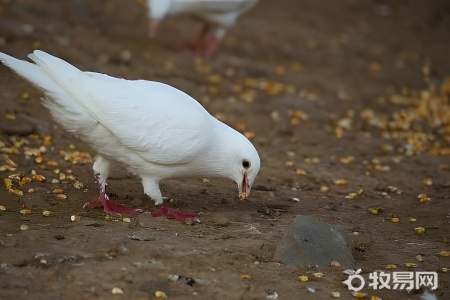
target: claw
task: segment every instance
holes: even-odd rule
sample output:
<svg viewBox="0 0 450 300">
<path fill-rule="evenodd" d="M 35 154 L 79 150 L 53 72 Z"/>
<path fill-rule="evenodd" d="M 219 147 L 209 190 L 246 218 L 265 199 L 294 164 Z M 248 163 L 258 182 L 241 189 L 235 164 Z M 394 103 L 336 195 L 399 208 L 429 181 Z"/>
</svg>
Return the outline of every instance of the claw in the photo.
<svg viewBox="0 0 450 300">
<path fill-rule="evenodd" d="M 151 212 L 152 217 L 157 217 L 164 216 L 169 219 L 175 219 L 185 223 L 193 222 L 200 223 L 200 220 L 198 215 L 184 212 L 168 207 L 166 204 L 162 204 L 160 209 L 155 211 Z"/>
<path fill-rule="evenodd" d="M 122 206 L 111 201 L 106 193 L 106 191 L 100 186 L 100 193 L 99 197 L 88 202 L 83 205 L 83 209 L 87 209 L 96 207 L 103 206 L 105 213 L 110 214 L 134 214 L 144 212 L 140 209 L 136 209 L 126 208 Z M 100 185 L 99 179 L 99 174 L 96 172 L 95 177 L 96 183 Z"/>
</svg>

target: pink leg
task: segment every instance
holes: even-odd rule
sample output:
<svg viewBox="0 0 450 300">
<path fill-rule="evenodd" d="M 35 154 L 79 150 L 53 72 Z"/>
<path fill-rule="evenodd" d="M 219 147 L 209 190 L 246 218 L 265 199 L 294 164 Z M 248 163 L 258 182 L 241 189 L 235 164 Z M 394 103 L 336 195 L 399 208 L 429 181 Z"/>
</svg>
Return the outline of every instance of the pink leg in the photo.
<svg viewBox="0 0 450 300">
<path fill-rule="evenodd" d="M 216 38 L 212 38 L 207 44 L 201 52 L 203 55 L 208 56 L 212 55 L 216 50 L 220 44 L 220 40 Z"/>
<path fill-rule="evenodd" d="M 157 30 L 158 26 L 159 25 L 157 21 L 152 20 L 150 21 L 149 22 L 148 33 L 148 37 L 151 39 L 153 39 L 156 35 Z"/>
<path fill-rule="evenodd" d="M 140 209 L 134 209 L 126 208 L 122 206 L 111 201 L 105 191 L 100 184 L 99 177 L 99 173 L 94 174 L 96 183 L 100 185 L 100 193 L 99 197 L 88 202 L 84 204 L 83 208 L 86 209 L 92 208 L 103 205 L 104 211 L 109 214 L 134 214 L 144 212 Z M 177 210 L 170 208 L 166 204 L 162 204 L 160 209 L 155 211 L 151 212 L 152 217 L 166 216 L 169 219 L 175 219 L 186 223 L 190 221 L 193 222 L 200 222 L 198 215 L 194 214 L 187 213 Z"/>
<path fill-rule="evenodd" d="M 179 47 L 185 49 L 192 51 L 198 51 L 201 47 L 205 37 L 208 31 L 210 26 L 206 23 L 204 23 L 199 33 L 191 40 L 180 45 Z"/>
<path fill-rule="evenodd" d="M 104 211 L 109 214 L 133 214 L 142 212 L 142 210 L 140 209 L 134 209 L 126 208 L 122 206 L 111 201 L 104 190 L 101 190 L 100 193 L 99 197 L 88 202 L 84 204 L 83 208 L 86 209 L 97 207 L 103 205 Z"/>
<path fill-rule="evenodd" d="M 104 189 L 100 186 L 100 193 L 99 197 L 88 202 L 84 204 L 83 209 L 87 209 L 103 205 L 104 211 L 109 214 L 133 214 L 143 212 L 141 209 L 134 209 L 126 208 L 122 206 L 111 201 L 107 195 L 105 189 Z M 99 178 L 99 174 L 95 173 L 94 175 L 96 183 L 100 185 Z"/>
<path fill-rule="evenodd" d="M 160 210 L 152 211 L 151 213 L 152 217 L 157 217 L 164 216 L 169 219 L 175 219 L 185 223 L 190 221 L 193 222 L 200 222 L 199 216 L 195 214 L 186 213 L 178 210 L 173 209 L 169 207 L 165 204 L 162 204 Z"/>
</svg>

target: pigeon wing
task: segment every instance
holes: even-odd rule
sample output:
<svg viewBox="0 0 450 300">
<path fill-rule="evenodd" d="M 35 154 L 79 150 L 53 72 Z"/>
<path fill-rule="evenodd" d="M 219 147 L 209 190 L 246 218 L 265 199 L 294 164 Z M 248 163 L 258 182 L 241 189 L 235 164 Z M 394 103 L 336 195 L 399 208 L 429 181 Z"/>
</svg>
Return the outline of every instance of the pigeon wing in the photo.
<svg viewBox="0 0 450 300">
<path fill-rule="evenodd" d="M 212 132 L 211 115 L 195 100 L 186 94 L 168 85 L 160 83 L 140 80 L 135 81 L 113 78 L 106 75 L 89 73 L 89 76 L 96 80 L 86 80 L 83 88 L 91 104 L 86 104 L 91 114 L 124 145 L 129 149 L 139 152 L 140 156 L 151 162 L 163 164 L 173 164 L 188 163 L 207 149 L 213 137 Z M 116 89 L 120 87 L 120 92 Z"/>
<path fill-rule="evenodd" d="M 133 151 L 138 152 L 141 157 L 150 162 L 161 164 L 181 164 L 188 163 L 207 150 L 213 138 L 211 116 L 197 101 L 181 91 L 165 84 L 141 80 L 128 80 L 111 77 L 103 74 L 90 72 L 83 72 L 64 61 L 41 51 L 36 51 L 29 57 L 63 90 L 88 114 L 107 130 L 124 146 Z"/>
</svg>

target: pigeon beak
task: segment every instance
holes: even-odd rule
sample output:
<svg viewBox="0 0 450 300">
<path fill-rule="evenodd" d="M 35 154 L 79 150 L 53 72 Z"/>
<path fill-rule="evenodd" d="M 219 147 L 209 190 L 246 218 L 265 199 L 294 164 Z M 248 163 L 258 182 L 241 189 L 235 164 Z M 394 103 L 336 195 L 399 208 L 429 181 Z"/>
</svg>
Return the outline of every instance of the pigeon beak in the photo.
<svg viewBox="0 0 450 300">
<path fill-rule="evenodd" d="M 247 173 L 244 173 L 243 176 L 241 184 L 239 186 L 239 198 L 242 200 L 244 200 L 249 196 L 251 187 L 250 186 L 247 176 Z"/>
</svg>

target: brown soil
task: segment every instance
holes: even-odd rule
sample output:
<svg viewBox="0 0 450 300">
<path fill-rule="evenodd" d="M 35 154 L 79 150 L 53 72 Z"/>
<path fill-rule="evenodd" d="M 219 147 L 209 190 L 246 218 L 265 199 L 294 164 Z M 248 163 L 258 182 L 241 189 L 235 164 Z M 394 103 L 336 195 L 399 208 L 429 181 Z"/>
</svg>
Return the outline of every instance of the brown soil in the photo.
<svg viewBox="0 0 450 300">
<path fill-rule="evenodd" d="M 31 178 L 32 169 L 46 178 L 46 182 L 31 182 L 20 188 L 13 182 L 10 192 L 17 188 L 25 192 L 22 200 L 0 187 L 0 204 L 7 210 L 0 212 L 0 299 L 150 299 L 156 290 L 163 291 L 169 299 L 264 299 L 275 291 L 281 299 L 331 299 L 330 292 L 340 292 L 340 299 L 354 299 L 342 281 L 346 279 L 340 267 L 306 268 L 285 266 L 271 260 L 275 247 L 296 214 L 311 215 L 347 230 L 354 240 L 356 264 L 366 274 L 395 263 L 398 271 L 438 271 L 440 283 L 436 294 L 442 299 L 450 299 L 450 259 L 441 251 L 449 251 L 450 222 L 450 142 L 449 85 L 444 76 L 450 73 L 450 6 L 447 1 L 420 2 L 412 1 L 373 1 L 343 0 L 334 5 L 322 1 L 264 0 L 239 20 L 215 55 L 206 59 L 177 49 L 176 45 L 194 35 L 201 23 L 187 17 L 173 17 L 165 20 L 155 41 L 146 39 L 147 20 L 144 6 L 134 1 L 35 1 L 17 0 L 0 3 L 0 50 L 21 58 L 36 48 L 48 51 L 83 69 L 131 79 L 145 79 L 168 83 L 192 95 L 213 114 L 249 135 L 260 153 L 262 166 L 249 201 L 239 201 L 235 183 L 212 178 L 169 180 L 163 183 L 163 193 L 174 201 L 170 205 L 201 214 L 202 223 L 191 226 L 176 221 L 142 215 L 130 223 L 106 220 L 102 209 L 82 210 L 83 204 L 98 194 L 89 162 L 65 160 L 61 152 L 86 151 L 95 155 L 88 147 L 55 124 L 39 100 L 42 94 L 4 67 L 0 67 L 0 117 L 2 150 L 16 146 L 18 154 L 1 154 L 1 165 L 6 165 L 8 157 L 18 166 L 0 173 L 1 178 L 20 173 Z M 139 180 L 119 170 L 109 182 L 110 197 L 126 206 L 153 210 L 155 205 L 144 194 Z M 365 293 L 385 299 L 420 299 L 418 294 L 397 291 L 364 289 Z M 24 154 L 25 147 L 40 148 L 46 135 L 53 137 L 40 164 Z M 169 273 L 195 278 L 195 285 L 167 281 Z M 62 189 L 67 198 L 58 200 L 53 189 Z M 69 177 L 57 183 L 51 183 L 60 176 L 55 169 Z M 298 276 L 309 275 L 309 282 L 300 282 Z M 31 210 L 31 214 L 22 214 L 23 205 Z M 369 213 L 370 208 L 380 208 L 377 215 Z M 418 227 L 426 228 L 422 236 L 415 231 Z M 407 269 L 407 263 L 417 264 L 416 269 Z M 120 288 L 123 294 L 113 294 L 113 288 Z M 324 278 L 314 277 L 315 272 L 323 272 Z M 43 210 L 52 211 L 48 217 L 42 215 Z M 384 17 L 382 7 L 391 9 Z M 56 162 L 57 166 L 47 165 L 48 160 Z M 71 216 L 81 217 L 72 223 Z M 74 187 L 76 180 L 84 185 Z M 306 287 L 316 288 L 313 294 Z"/>
</svg>

